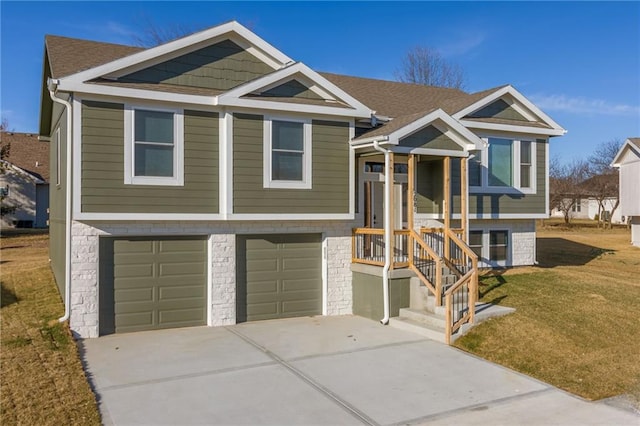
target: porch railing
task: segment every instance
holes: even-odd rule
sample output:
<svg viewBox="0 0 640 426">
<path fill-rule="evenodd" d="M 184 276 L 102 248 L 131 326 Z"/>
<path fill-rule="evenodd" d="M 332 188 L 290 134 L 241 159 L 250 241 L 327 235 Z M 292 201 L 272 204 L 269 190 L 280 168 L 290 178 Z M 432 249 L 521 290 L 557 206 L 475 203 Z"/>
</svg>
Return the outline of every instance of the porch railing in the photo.
<svg viewBox="0 0 640 426">
<path fill-rule="evenodd" d="M 450 343 L 451 336 L 465 323 L 474 321 L 475 309 L 478 293 L 478 257 L 461 238 L 462 229 L 422 228 L 420 234 L 413 230 L 394 230 L 393 268 L 409 267 L 435 297 L 436 306 L 445 305 L 446 331 L 447 343 Z M 354 228 L 352 238 L 352 262 L 380 266 L 385 265 L 385 247 L 384 230 L 375 228 Z M 456 282 L 447 288 L 443 288 L 443 269 L 449 269 L 457 278 Z"/>
</svg>

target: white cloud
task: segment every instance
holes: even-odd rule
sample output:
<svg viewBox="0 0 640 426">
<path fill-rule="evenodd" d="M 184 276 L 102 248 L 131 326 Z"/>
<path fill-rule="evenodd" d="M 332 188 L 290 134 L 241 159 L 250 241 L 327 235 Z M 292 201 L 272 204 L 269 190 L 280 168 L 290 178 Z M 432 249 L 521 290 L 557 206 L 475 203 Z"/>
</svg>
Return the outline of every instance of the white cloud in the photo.
<svg viewBox="0 0 640 426">
<path fill-rule="evenodd" d="M 444 57 L 449 57 L 465 55 L 480 45 L 485 41 L 486 37 L 484 33 L 478 32 L 480 33 L 468 34 L 461 38 L 440 45 L 438 49 Z"/>
<path fill-rule="evenodd" d="M 608 115 L 627 116 L 640 115 L 640 106 L 613 103 L 602 99 L 591 99 L 583 97 L 571 97 L 564 95 L 553 95 L 535 94 L 528 97 L 542 110 L 559 111 L 576 114 Z"/>
</svg>

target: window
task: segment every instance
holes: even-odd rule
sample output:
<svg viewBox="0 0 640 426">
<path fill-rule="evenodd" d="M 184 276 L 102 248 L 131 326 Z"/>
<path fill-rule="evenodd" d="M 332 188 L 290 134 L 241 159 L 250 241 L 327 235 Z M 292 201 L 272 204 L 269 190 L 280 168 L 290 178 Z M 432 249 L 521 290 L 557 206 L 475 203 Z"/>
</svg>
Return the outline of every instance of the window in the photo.
<svg viewBox="0 0 640 426">
<path fill-rule="evenodd" d="M 469 160 L 469 185 L 472 192 L 498 193 L 512 192 L 535 193 L 535 143 L 529 140 L 511 139 L 491 137 L 485 139 L 489 145 L 484 152 L 480 151 Z"/>
<path fill-rule="evenodd" d="M 311 121 L 306 120 L 271 118 L 265 118 L 264 133 L 264 188 L 288 188 L 311 189 Z"/>
<path fill-rule="evenodd" d="M 520 188 L 531 188 L 532 156 L 532 141 L 520 141 Z"/>
<path fill-rule="evenodd" d="M 581 199 L 577 198 L 579 199 L 576 199 L 572 207 L 572 212 L 581 212 Z"/>
<path fill-rule="evenodd" d="M 183 160 L 183 117 L 181 111 L 131 107 L 127 106 L 125 110 L 125 183 L 130 184 L 157 185 L 169 185 L 182 186 L 184 181 Z"/>
<path fill-rule="evenodd" d="M 508 231 L 504 230 L 498 231 L 489 231 L 489 260 L 493 262 L 500 261 L 506 261 L 508 254 Z"/>
<path fill-rule="evenodd" d="M 478 256 L 478 259 L 482 259 L 483 235 L 483 230 L 470 230 L 469 233 L 469 246 L 474 253 Z"/>
</svg>

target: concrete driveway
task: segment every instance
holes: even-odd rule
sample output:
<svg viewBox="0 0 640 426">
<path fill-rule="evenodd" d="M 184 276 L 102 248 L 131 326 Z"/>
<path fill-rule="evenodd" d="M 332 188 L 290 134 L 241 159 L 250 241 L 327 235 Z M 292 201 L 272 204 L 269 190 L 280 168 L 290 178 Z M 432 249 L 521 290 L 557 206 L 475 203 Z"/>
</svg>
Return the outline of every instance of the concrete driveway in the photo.
<svg viewBox="0 0 640 426">
<path fill-rule="evenodd" d="M 374 425 L 429 424 L 640 425 L 640 415 L 601 403 L 586 402 L 546 384 L 436 342 L 355 316 L 302 318 L 257 322 L 217 328 L 200 327 L 115 335 L 81 341 L 81 348 L 87 372 L 98 397 L 104 423 L 120 425 L 145 424 L 266 424 L 273 425 L 304 424 L 370 424 Z"/>
</svg>

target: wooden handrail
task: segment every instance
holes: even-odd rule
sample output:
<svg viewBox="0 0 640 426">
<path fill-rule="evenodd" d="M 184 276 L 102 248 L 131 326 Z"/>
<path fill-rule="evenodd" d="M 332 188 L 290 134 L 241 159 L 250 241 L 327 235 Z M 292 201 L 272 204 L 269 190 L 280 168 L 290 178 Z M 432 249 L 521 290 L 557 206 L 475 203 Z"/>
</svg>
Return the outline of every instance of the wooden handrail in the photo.
<svg viewBox="0 0 640 426">
<path fill-rule="evenodd" d="M 359 234 L 380 235 L 384 235 L 384 229 L 378 228 L 353 228 L 353 233 L 354 235 Z"/>
<path fill-rule="evenodd" d="M 429 246 L 428 246 L 416 231 L 412 229 L 413 230 L 408 230 L 410 233 L 411 238 L 418 242 L 418 243 L 429 255 L 435 259 L 440 259 L 440 256 Z"/>
<path fill-rule="evenodd" d="M 465 284 L 466 281 L 470 280 L 475 272 L 474 270 L 471 270 L 464 275 L 464 276 L 459 279 L 444 293 L 445 297 L 450 295 L 454 293 L 454 292 L 458 290 L 458 288 Z"/>
<path fill-rule="evenodd" d="M 478 258 L 475 252 L 473 252 L 467 244 L 463 241 L 453 232 L 452 231 L 454 230 L 448 230 L 444 232 L 448 232 L 450 234 L 449 236 L 460 249 L 469 257 L 477 262 Z"/>
</svg>

